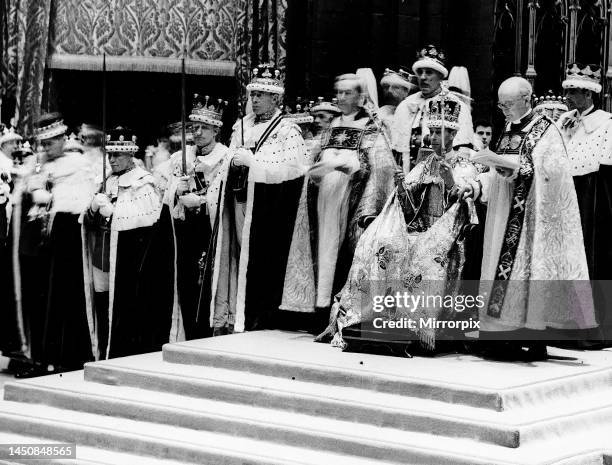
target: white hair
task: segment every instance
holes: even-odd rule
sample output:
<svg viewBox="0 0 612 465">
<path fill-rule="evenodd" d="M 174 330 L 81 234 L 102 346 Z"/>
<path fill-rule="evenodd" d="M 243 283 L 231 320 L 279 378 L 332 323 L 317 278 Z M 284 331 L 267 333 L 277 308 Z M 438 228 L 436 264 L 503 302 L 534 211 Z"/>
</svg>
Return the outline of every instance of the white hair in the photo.
<svg viewBox="0 0 612 465">
<path fill-rule="evenodd" d="M 503 81 L 499 87 L 498 93 L 505 92 L 503 93 L 515 94 L 523 97 L 527 97 L 531 98 L 533 91 L 531 84 L 524 78 L 517 76 L 513 76 Z"/>
</svg>

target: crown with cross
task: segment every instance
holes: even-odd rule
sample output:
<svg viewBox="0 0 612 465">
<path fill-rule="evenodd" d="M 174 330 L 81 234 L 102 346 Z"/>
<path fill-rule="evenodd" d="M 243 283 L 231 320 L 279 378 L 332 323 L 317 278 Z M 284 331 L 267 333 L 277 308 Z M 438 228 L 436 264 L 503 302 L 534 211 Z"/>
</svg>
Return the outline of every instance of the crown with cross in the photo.
<svg viewBox="0 0 612 465">
<path fill-rule="evenodd" d="M 438 98 L 439 99 L 433 99 L 428 103 L 427 122 L 428 128 L 438 128 L 443 126 L 447 129 L 451 129 L 455 130 L 459 129 L 459 118 L 461 110 L 461 106 L 458 101 Z"/>
<path fill-rule="evenodd" d="M 246 86 L 249 92 L 254 91 L 258 91 L 276 94 L 284 94 L 283 74 L 281 70 L 269 63 L 261 64 L 252 70 L 252 75 L 250 83 Z"/>
</svg>

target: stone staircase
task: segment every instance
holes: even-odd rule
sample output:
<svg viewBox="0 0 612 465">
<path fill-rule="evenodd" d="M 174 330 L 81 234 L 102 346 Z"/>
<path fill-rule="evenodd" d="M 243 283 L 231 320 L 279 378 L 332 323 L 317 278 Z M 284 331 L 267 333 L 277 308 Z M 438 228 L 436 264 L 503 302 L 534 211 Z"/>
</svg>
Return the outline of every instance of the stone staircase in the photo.
<svg viewBox="0 0 612 465">
<path fill-rule="evenodd" d="M 327 345 L 314 343 L 309 335 L 268 330 L 168 345 L 161 352 L 88 364 L 83 371 L 5 383 L 4 401 L 0 401 L 0 443 L 77 443 L 77 463 L 142 465 L 175 464 L 343 464 L 352 465 L 389 464 L 476 465 L 587 464 L 612 465 L 612 351 L 586 352 L 554 351 L 576 359 L 524 364 L 498 363 L 461 355 L 407 359 L 341 352 Z M 30 462 L 75 464 L 75 460 Z"/>
</svg>

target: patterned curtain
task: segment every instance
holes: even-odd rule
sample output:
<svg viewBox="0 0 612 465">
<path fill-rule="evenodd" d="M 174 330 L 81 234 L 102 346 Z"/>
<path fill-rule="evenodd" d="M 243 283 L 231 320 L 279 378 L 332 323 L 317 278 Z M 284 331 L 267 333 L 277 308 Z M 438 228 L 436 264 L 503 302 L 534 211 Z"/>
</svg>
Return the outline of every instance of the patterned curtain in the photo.
<svg viewBox="0 0 612 465">
<path fill-rule="evenodd" d="M 50 66 L 57 68 L 82 69 L 101 69 L 101 54 L 106 53 L 109 70 L 180 72 L 180 59 L 185 58 L 188 73 L 212 75 L 233 75 L 235 68 L 235 31 L 240 13 L 238 6 L 241 0 L 56 0 L 57 12 L 54 21 L 54 50 Z"/>
<path fill-rule="evenodd" d="M 26 134 L 31 134 L 32 123 L 39 114 L 44 82 L 44 74 L 49 44 L 49 29 L 51 10 L 51 0 L 4 0 L 1 28 L 2 38 L 2 66 L 0 74 L 3 98 L 16 98 L 16 110 L 15 114 L 18 128 Z"/>
<path fill-rule="evenodd" d="M 2 0 L 0 19 L 1 60 L 0 75 L 0 96 L 15 98 L 18 128 L 30 134 L 32 123 L 40 113 L 46 64 L 54 68 L 101 70 L 101 55 L 106 52 L 108 70 L 129 70 L 179 72 L 184 48 L 188 73 L 216 75 L 236 75 L 241 89 L 248 82 L 251 68 L 259 63 L 270 61 L 281 67 L 285 67 L 286 45 L 285 14 L 289 0 Z"/>
<path fill-rule="evenodd" d="M 249 80 L 250 76 L 250 70 L 258 64 L 266 62 L 271 62 L 284 70 L 286 62 L 286 25 L 285 20 L 288 0 L 240 0 L 241 5 L 238 9 L 243 12 L 240 16 L 240 25 L 237 29 L 237 78 L 242 89 Z"/>
</svg>

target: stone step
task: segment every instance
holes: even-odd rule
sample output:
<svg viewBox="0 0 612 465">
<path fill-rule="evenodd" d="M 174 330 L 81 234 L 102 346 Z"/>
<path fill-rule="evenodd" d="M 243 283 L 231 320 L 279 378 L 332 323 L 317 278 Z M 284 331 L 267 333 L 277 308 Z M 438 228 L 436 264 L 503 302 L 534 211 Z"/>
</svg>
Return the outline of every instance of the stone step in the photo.
<svg viewBox="0 0 612 465">
<path fill-rule="evenodd" d="M 612 387 L 612 351 L 576 352 L 550 348 L 550 354 L 574 359 L 526 363 L 504 363 L 484 360 L 476 357 L 456 354 L 431 358 L 416 357 L 411 359 L 342 352 L 326 344 L 313 343 L 311 335 L 278 331 L 260 331 L 166 345 L 163 349 L 164 360 L 176 364 L 207 366 L 337 386 L 346 386 L 455 404 L 467 405 L 499 411 L 514 409 L 529 409 L 587 392 L 592 393 L 606 391 Z"/>
<path fill-rule="evenodd" d="M 150 455 L 157 458 L 203 464 L 276 464 L 281 465 L 330 463 L 348 465 L 403 464 L 452 465 L 530 465 L 534 463 L 520 450 L 481 445 L 476 448 L 471 440 L 445 439 L 444 450 L 440 450 L 440 439 L 435 436 L 409 432 L 410 439 L 385 453 L 385 457 L 363 457 L 363 447 L 357 447 L 352 456 L 314 449 L 281 445 L 272 442 L 160 424 L 62 409 L 41 405 L 32 405 L 5 401 L 0 404 L 0 431 L 8 429 L 13 433 L 45 438 L 58 441 L 69 441 L 97 448 L 116 450 L 137 455 Z M 381 452 L 390 443 L 379 443 Z M 388 460 L 391 455 L 397 456 L 395 460 Z"/>
<path fill-rule="evenodd" d="M 235 411 L 235 422 L 241 422 L 253 410 L 250 419 L 267 418 L 270 424 L 277 424 L 280 430 L 298 423 L 293 417 L 297 414 L 311 423 L 322 422 L 321 430 L 332 428 L 329 424 L 329 420 L 372 426 L 461 438 L 508 447 L 518 447 L 531 441 L 557 437 L 563 434 L 612 424 L 612 390 L 574 396 L 571 403 L 565 399 L 525 410 L 517 409 L 502 412 L 456 404 L 347 387 L 313 383 L 209 367 L 180 365 L 161 361 L 158 353 L 87 364 L 84 378 L 95 383 L 78 384 L 77 393 L 91 389 L 103 396 L 108 394 L 104 386 L 90 386 L 96 383 L 144 389 L 204 400 L 202 408 L 214 414 L 217 410 L 215 403 L 224 403 L 223 412 Z M 53 391 L 47 395 L 52 399 L 65 384 L 33 380 L 29 385 L 18 383 L 7 383 L 7 399 L 26 401 L 41 398 L 37 390 L 48 391 L 45 385 Z M 346 428 L 340 424 L 335 431 L 342 432 Z M 278 424 L 278 418 L 286 418 L 285 423 Z M 172 399 L 168 399 L 168 405 L 172 405 Z"/>
<path fill-rule="evenodd" d="M 5 399 L 10 401 L 45 404 L 55 407 L 167 424 L 195 429 L 235 434 L 246 437 L 274 441 L 285 444 L 340 451 L 347 453 L 359 446 L 365 455 L 379 457 L 385 454 L 375 447 L 368 454 L 365 444 L 371 439 L 390 442 L 384 449 L 393 448 L 394 444 L 403 442 L 404 431 L 412 431 L 473 439 L 480 442 L 501 445 L 507 447 L 519 447 L 520 428 L 514 425 L 505 425 L 494 421 L 494 413 L 484 410 L 463 407 L 464 415 L 468 416 L 467 410 L 472 410 L 473 418 L 467 419 L 440 412 L 425 412 L 422 405 L 414 411 L 405 407 L 394 413 L 399 417 L 397 427 L 391 427 L 387 424 L 372 425 L 369 417 L 371 412 L 364 411 L 359 418 L 355 412 L 348 421 L 319 414 L 328 409 L 323 406 L 310 414 L 306 414 L 273 408 L 255 407 L 253 402 L 249 405 L 219 401 L 206 394 L 206 390 L 201 391 L 202 399 L 163 392 L 154 392 L 132 387 L 111 386 L 83 381 L 81 371 L 57 376 L 7 383 Z M 351 403 L 343 402 L 344 409 L 352 409 Z M 376 415 L 385 414 L 379 410 Z"/>
<path fill-rule="evenodd" d="M 588 463 L 602 463 L 603 438 L 608 441 L 612 430 L 579 433 L 573 436 L 571 441 L 556 443 L 552 449 L 550 444 L 539 443 L 516 449 L 512 449 L 482 444 L 475 446 L 473 441 L 439 437 L 417 433 L 406 434 L 404 444 L 394 446 L 394 450 L 386 453 L 385 457 L 364 457 L 362 447 L 358 446 L 351 455 L 309 448 L 280 445 L 270 441 L 255 440 L 234 435 L 213 433 L 168 425 L 55 408 L 44 405 L 32 405 L 5 401 L 0 404 L 0 435 L 3 431 L 51 441 L 77 443 L 77 452 L 81 446 L 120 453 L 190 464 L 240 464 L 309 465 L 330 463 L 344 465 L 387 465 L 394 464 L 433 465 L 538 465 L 562 463 L 566 465 L 584 465 Z M 401 448 L 401 454 L 394 460 L 388 460 L 387 456 L 399 454 Z M 601 462 L 593 462 L 597 453 Z M 584 449 L 583 453 L 576 450 L 576 445 Z M 380 442 L 379 446 L 383 449 L 387 444 Z"/>
<path fill-rule="evenodd" d="M 49 459 L 25 460 L 18 462 L 0 459 L 0 465 L 26 464 L 47 465 L 153 465 L 184 465 L 188 462 L 181 462 L 163 459 L 158 459 L 148 456 L 143 456 L 120 452 L 89 447 L 82 445 L 77 445 L 76 450 L 76 456 L 77 460 L 71 459 Z M 0 444 L 59 444 L 59 441 L 46 440 L 36 437 L 0 432 Z"/>
<path fill-rule="evenodd" d="M 52 441 L 77 443 L 77 452 L 81 446 L 130 454 L 140 456 L 191 464 L 230 465 L 319 465 L 325 463 L 336 463 L 344 465 L 389 465 L 395 462 L 388 462 L 343 455 L 297 447 L 291 447 L 229 435 L 219 434 L 108 416 L 60 409 L 41 405 L 32 405 L 5 401 L 0 404 L 0 432 L 7 431 L 13 434 L 26 435 Z M 429 458 L 434 451 L 415 452 L 416 463 L 434 464 Z M 459 463 L 464 464 L 470 463 L 465 461 L 457 462 L 442 461 L 441 464 Z M 426 457 L 422 462 L 419 455 Z"/>
</svg>

